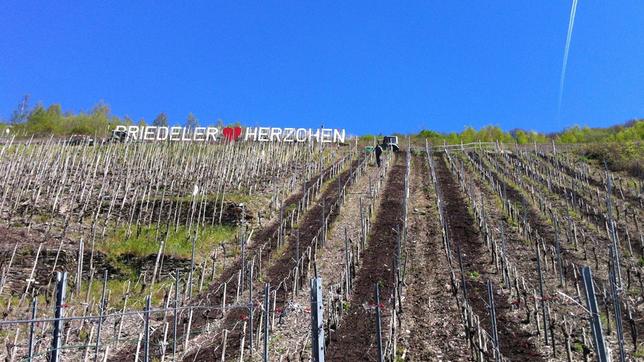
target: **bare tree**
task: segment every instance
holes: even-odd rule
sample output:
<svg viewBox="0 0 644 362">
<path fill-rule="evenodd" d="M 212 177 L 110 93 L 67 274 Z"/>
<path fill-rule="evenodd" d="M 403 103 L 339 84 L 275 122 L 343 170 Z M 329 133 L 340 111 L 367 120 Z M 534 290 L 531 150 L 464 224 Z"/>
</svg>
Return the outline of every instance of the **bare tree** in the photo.
<svg viewBox="0 0 644 362">
<path fill-rule="evenodd" d="M 189 113 L 185 123 L 185 127 L 189 129 L 189 130 L 193 130 L 197 127 L 199 127 L 199 122 L 195 115 L 193 113 Z"/>
<path fill-rule="evenodd" d="M 155 118 L 153 122 L 153 126 L 160 127 L 164 126 L 167 127 L 168 125 L 168 117 L 166 113 L 164 112 L 162 112 Z"/>
<path fill-rule="evenodd" d="M 25 95 L 16 110 L 14 110 L 10 119 L 10 123 L 15 125 L 16 124 L 22 123 L 27 120 L 29 113 L 29 103 L 30 95 Z"/>
</svg>

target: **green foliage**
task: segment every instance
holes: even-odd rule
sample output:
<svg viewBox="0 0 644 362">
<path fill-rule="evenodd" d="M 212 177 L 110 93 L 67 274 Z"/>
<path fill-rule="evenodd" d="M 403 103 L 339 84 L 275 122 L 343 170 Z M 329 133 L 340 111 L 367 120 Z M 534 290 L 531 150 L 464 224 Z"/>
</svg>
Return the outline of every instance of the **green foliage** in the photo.
<svg viewBox="0 0 644 362">
<path fill-rule="evenodd" d="M 638 358 L 644 358 L 644 349 L 640 349 L 642 348 L 639 349 L 633 353 L 633 357 Z"/>
<path fill-rule="evenodd" d="M 162 112 L 155 118 L 152 124 L 153 126 L 160 127 L 167 127 L 168 125 L 168 117 L 166 113 Z"/>
<path fill-rule="evenodd" d="M 173 283 L 169 280 L 159 281 L 155 286 L 154 290 L 142 290 L 136 284 L 139 275 L 135 272 L 124 279 L 119 279 L 108 276 L 107 288 L 110 292 L 108 295 L 108 305 L 110 309 L 121 309 L 125 302 L 123 297 L 127 291 L 128 279 L 130 282 L 130 288 L 128 300 L 128 307 L 134 309 L 143 307 L 148 293 L 151 292 L 152 301 L 152 305 L 160 305 L 164 298 L 164 294 L 167 287 Z M 99 279 L 94 279 L 90 287 L 87 279 L 83 280 L 80 293 L 81 298 L 75 298 L 76 303 L 81 302 L 89 292 L 90 300 L 100 301 L 102 297 L 103 282 L 102 277 Z"/>
<path fill-rule="evenodd" d="M 402 362 L 406 361 L 405 354 L 406 356 L 407 350 L 403 347 L 401 347 L 397 349 L 396 354 L 394 361 L 397 362 Z"/>
<path fill-rule="evenodd" d="M 78 336 L 80 341 L 84 341 L 89 342 L 89 334 L 87 331 L 87 329 L 82 329 L 84 330 L 80 330 Z"/>
<path fill-rule="evenodd" d="M 515 138 L 517 143 L 520 144 L 528 144 L 529 142 L 528 134 L 525 131 L 521 130 L 517 130 L 515 134 Z"/>
<path fill-rule="evenodd" d="M 375 138 L 376 142 L 380 142 L 382 139 L 383 135 L 381 134 L 376 135 L 370 134 L 365 135 L 359 136 L 359 141 L 366 141 L 371 143 L 375 141 L 374 140 Z"/>
<path fill-rule="evenodd" d="M 128 239 L 126 227 L 119 229 L 104 241 L 100 246 L 100 250 L 111 256 L 116 256 L 128 254 L 138 256 L 143 256 L 154 255 L 158 252 L 160 241 L 164 239 L 165 225 L 159 226 L 159 231 L 157 236 L 156 225 L 142 227 L 137 236 L 136 226 L 132 226 L 132 234 Z M 232 240 L 236 234 L 236 230 L 234 227 L 217 225 L 216 226 L 201 228 L 198 235 L 195 246 L 195 255 L 200 256 L 208 255 L 212 250 L 215 247 L 225 240 Z M 191 258 L 192 248 L 192 241 L 194 230 L 189 234 L 186 226 L 180 226 L 176 232 L 171 225 L 164 249 L 164 254 L 176 257 L 187 258 Z"/>
<path fill-rule="evenodd" d="M 607 128 L 593 128 L 576 126 L 568 128 L 562 132 L 554 135 L 555 141 L 559 143 L 592 143 L 603 142 L 601 143 L 615 142 L 644 141 L 644 120 L 634 120 L 623 125 L 619 125 Z"/>
<path fill-rule="evenodd" d="M 504 132 L 500 127 L 494 126 L 487 126 L 477 130 L 471 127 L 466 127 L 462 132 L 458 133 L 454 132 L 446 134 L 428 130 L 422 130 L 416 136 L 417 138 L 426 139 L 430 142 L 436 144 L 442 144 L 443 142 L 449 144 L 455 144 L 477 142 L 497 142 L 512 143 L 516 142 L 522 144 L 526 144 L 534 142 L 541 143 L 548 143 L 546 137 L 533 131 L 528 132 L 523 130 L 519 130 L 511 132 Z"/>
<path fill-rule="evenodd" d="M 224 199 L 226 202 L 241 203 L 247 203 L 251 202 L 254 198 L 246 193 L 240 192 L 232 192 L 224 194 Z M 186 195 L 182 196 L 178 196 L 166 197 L 166 201 L 185 202 L 190 202 L 194 199 L 192 195 Z M 216 202 L 221 202 L 221 200 L 217 194 L 210 193 L 205 196 L 204 200 L 211 202 L 218 201 Z M 202 200 L 200 195 L 198 200 Z M 160 200 L 160 197 L 155 199 Z"/>
<path fill-rule="evenodd" d="M 507 132 L 496 126 L 487 126 L 478 130 L 467 126 L 462 132 L 442 133 L 430 130 L 422 130 L 413 137 L 422 140 L 426 139 L 435 144 L 445 143 L 450 144 L 468 143 L 477 141 L 528 144 L 536 143 L 541 144 L 549 143 L 553 140 L 558 143 L 575 144 L 640 142 L 644 140 L 644 120 L 634 120 L 624 124 L 606 128 L 593 128 L 576 126 L 568 128 L 561 132 L 548 135 L 536 132 L 518 129 Z M 115 126 L 120 124 L 131 125 L 135 123 L 132 119 L 126 116 L 121 118 L 112 115 L 108 106 L 102 103 L 97 104 L 90 112 L 80 112 L 76 114 L 63 112 L 59 104 L 53 104 L 46 108 L 41 103 L 30 109 L 29 104 L 29 97 L 25 96 L 6 124 L 0 123 L 0 133 L 8 129 L 19 137 L 46 137 L 50 136 L 65 137 L 76 134 L 100 137 L 107 137 Z M 167 114 L 162 112 L 151 123 L 155 126 L 168 126 L 169 122 Z M 186 127 L 194 128 L 199 125 L 198 119 L 190 112 L 185 123 Z M 359 140 L 371 144 L 374 138 L 379 141 L 383 134 L 359 136 Z M 144 119 L 139 119 L 138 125 L 143 126 L 147 124 Z M 217 119 L 217 126 L 224 126 L 224 122 Z M 616 159 L 616 164 L 624 162 Z"/>
<path fill-rule="evenodd" d="M 625 171 L 636 177 L 642 177 L 644 174 L 643 170 L 644 142 L 635 142 L 623 141 L 625 142 L 601 143 L 595 143 L 585 144 L 578 152 L 584 159 L 597 162 L 602 168 L 605 161 L 607 167 L 612 171 Z"/>
<path fill-rule="evenodd" d="M 607 128 L 594 128 L 574 126 L 555 134 L 547 135 L 533 131 L 518 129 L 507 132 L 496 126 L 486 126 L 478 130 L 467 126 L 462 132 L 442 133 L 430 130 L 421 130 L 415 137 L 427 140 L 436 144 L 446 143 L 451 144 L 467 143 L 480 141 L 485 142 L 497 142 L 527 144 L 547 144 L 553 140 L 558 143 L 599 143 L 644 141 L 644 120 L 635 120 L 624 124 Z"/>
<path fill-rule="evenodd" d="M 443 135 L 435 131 L 429 130 L 423 130 L 419 132 L 418 136 L 431 140 L 436 139 L 442 139 L 443 137 Z"/>
<path fill-rule="evenodd" d="M 464 131 L 460 134 L 460 141 L 464 143 L 468 143 L 478 141 L 477 132 L 471 127 L 466 127 Z"/>
<path fill-rule="evenodd" d="M 508 133 L 502 131 L 499 127 L 491 126 L 486 126 L 478 132 L 478 140 L 489 142 L 500 141 L 506 143 L 510 143 L 514 142 L 513 137 Z"/>
<path fill-rule="evenodd" d="M 467 126 L 462 132 L 445 134 L 429 130 L 423 130 L 417 134 L 416 138 L 425 139 L 435 144 L 455 144 L 475 142 L 479 141 L 486 142 L 496 142 L 526 144 L 547 144 L 554 140 L 556 143 L 575 144 L 584 144 L 579 153 L 584 160 L 595 160 L 600 163 L 605 162 L 611 171 L 625 171 L 637 177 L 642 176 L 642 155 L 644 155 L 644 120 L 635 120 L 624 124 L 607 128 L 594 128 L 574 126 L 559 133 L 547 135 L 536 132 L 518 129 L 506 132 L 495 126 L 486 126 L 479 130 Z"/>
<path fill-rule="evenodd" d="M 40 104 L 34 107 L 25 118 L 24 122 L 14 124 L 11 128 L 13 134 L 27 137 L 34 136 L 38 137 L 59 136 L 66 137 L 75 134 L 80 134 L 101 137 L 105 137 L 116 125 L 124 123 L 123 120 L 111 115 L 108 105 L 98 103 L 90 113 L 81 112 L 77 114 L 63 113 L 60 105 L 56 104 L 51 105 L 47 108 Z"/>
<path fill-rule="evenodd" d="M 572 344 L 572 350 L 579 353 L 583 353 L 583 350 L 584 344 L 578 341 Z"/>
<path fill-rule="evenodd" d="M 11 131 L 11 126 L 7 124 L 0 123 L 0 137 L 7 135 L 7 130 Z"/>
</svg>

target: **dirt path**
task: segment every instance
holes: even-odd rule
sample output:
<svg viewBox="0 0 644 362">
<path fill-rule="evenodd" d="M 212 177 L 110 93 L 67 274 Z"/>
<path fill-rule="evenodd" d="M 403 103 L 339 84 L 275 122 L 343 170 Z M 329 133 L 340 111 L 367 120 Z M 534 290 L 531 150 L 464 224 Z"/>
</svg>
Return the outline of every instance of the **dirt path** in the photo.
<svg viewBox="0 0 644 362">
<path fill-rule="evenodd" d="M 311 244 L 322 224 L 322 218 L 323 212 L 328 215 L 330 205 L 332 205 L 340 198 L 338 184 L 342 185 L 350 178 L 352 170 L 362 161 L 359 159 L 352 162 L 351 167 L 346 168 L 336 179 L 331 181 L 328 187 L 322 190 L 322 194 L 314 206 L 310 207 L 298 225 L 299 236 L 299 250 L 304 250 Z M 277 285 L 288 276 L 294 265 L 294 259 L 296 252 L 296 240 L 298 236 L 291 234 L 282 252 L 272 258 L 266 257 L 266 267 L 261 278 L 262 282 L 268 282 L 272 285 Z M 245 308 L 234 308 L 223 318 L 222 327 L 229 330 L 226 357 L 230 359 L 239 351 L 241 336 L 240 330 L 233 327 L 246 317 L 248 312 Z M 202 346 L 199 350 L 184 357 L 185 361 L 210 361 L 213 347 L 206 342 L 206 347 Z M 288 302 L 288 290 L 280 287 L 275 294 L 275 304 L 281 308 Z M 330 224 L 336 219 L 340 211 L 336 207 L 328 218 Z M 254 317 L 255 323 L 259 323 L 259 313 L 255 313 Z M 255 290 L 260 290 L 258 285 Z"/>
<path fill-rule="evenodd" d="M 454 248 L 460 247 L 462 254 L 469 300 L 475 311 L 481 319 L 483 326 L 488 333 L 491 329 L 487 304 L 487 293 L 485 284 L 487 280 L 492 280 L 494 287 L 500 350 L 505 357 L 517 361 L 540 361 L 544 359 L 530 339 L 534 336 L 527 333 L 519 327 L 520 319 L 513 315 L 510 304 L 506 297 L 500 294 L 500 289 L 495 284 L 499 277 L 490 261 L 486 247 L 480 237 L 476 222 L 468 209 L 468 204 L 459 186 L 458 182 L 450 172 L 444 158 L 440 156 L 436 162 L 437 170 L 437 177 L 442 189 L 445 204 L 446 220 L 448 224 L 449 233 Z"/>
<path fill-rule="evenodd" d="M 348 188 L 345 201 L 336 220 L 329 229 L 326 243 L 317 250 L 317 264 L 318 276 L 323 280 L 323 293 L 325 309 L 324 316 L 326 324 L 330 317 L 327 308 L 331 308 L 331 302 L 340 298 L 345 267 L 346 248 L 345 243 L 345 237 L 350 240 L 350 251 L 361 238 L 360 209 L 361 202 L 366 205 L 370 186 L 376 185 L 381 169 L 374 167 L 366 167 L 363 174 L 357 178 L 356 182 Z M 295 295 L 291 295 L 289 306 L 276 324 L 271 336 L 270 360 L 280 360 L 284 358 L 291 360 L 302 358 L 306 360 L 310 355 L 310 348 L 306 348 L 303 342 L 308 340 L 311 316 L 306 310 L 310 304 L 310 295 L 306 289 Z M 335 330 L 335 326 L 328 322 L 327 329 L 331 334 Z"/>
<path fill-rule="evenodd" d="M 436 208 L 436 197 L 433 193 L 426 156 L 415 156 L 412 160 L 410 188 L 407 247 L 406 251 L 408 267 L 406 281 L 407 286 L 403 310 L 403 345 L 406 349 L 406 361 L 429 361 L 442 360 L 459 361 L 468 360 L 469 356 L 458 307 L 451 289 L 448 263 L 444 252 L 438 215 Z"/>
<path fill-rule="evenodd" d="M 354 292 L 352 296 L 348 312 L 342 320 L 336 333 L 331 336 L 326 357 L 329 361 L 377 361 L 374 314 L 370 305 L 374 305 L 374 283 L 381 283 L 381 300 L 383 311 L 388 311 L 391 305 L 390 298 L 393 292 L 393 274 L 392 265 L 396 242 L 395 228 L 400 226 L 403 209 L 404 183 L 406 168 L 405 157 L 400 153 L 396 158 L 386 182 L 380 206 L 368 241 L 368 245 L 362 254 L 362 267 L 358 272 L 354 285 Z M 387 331 L 390 317 L 387 312 L 382 315 L 382 330 Z"/>
</svg>

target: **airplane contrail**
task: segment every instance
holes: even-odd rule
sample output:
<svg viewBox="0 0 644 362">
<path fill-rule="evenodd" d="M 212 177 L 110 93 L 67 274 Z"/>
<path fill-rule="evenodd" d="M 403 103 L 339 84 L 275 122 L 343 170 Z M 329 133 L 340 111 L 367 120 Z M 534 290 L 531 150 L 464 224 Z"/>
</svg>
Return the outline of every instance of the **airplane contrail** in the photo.
<svg viewBox="0 0 644 362">
<path fill-rule="evenodd" d="M 575 18 L 578 0 L 573 0 L 569 20 L 569 22 L 566 40 L 560 81 L 558 104 L 557 118 L 558 118 L 561 110 L 562 99 L 567 65 L 569 52 L 571 41 Z"/>
</svg>

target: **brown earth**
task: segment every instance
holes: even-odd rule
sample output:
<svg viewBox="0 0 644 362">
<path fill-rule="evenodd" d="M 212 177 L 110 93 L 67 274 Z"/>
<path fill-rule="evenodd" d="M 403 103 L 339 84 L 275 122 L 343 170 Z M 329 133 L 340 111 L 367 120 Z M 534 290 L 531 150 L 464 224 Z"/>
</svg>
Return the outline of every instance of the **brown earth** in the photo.
<svg viewBox="0 0 644 362">
<path fill-rule="evenodd" d="M 349 241 L 349 250 L 354 250 L 361 238 L 361 206 L 370 203 L 365 198 L 369 197 L 369 190 L 377 181 L 382 169 L 372 166 L 365 168 L 361 176 L 357 178 L 354 184 L 347 188 L 347 193 L 339 216 L 329 228 L 326 243 L 318 249 L 317 258 L 317 272 L 323 283 L 323 295 L 325 307 L 324 316 L 327 336 L 335 331 L 337 319 L 342 318 L 343 310 L 340 305 L 344 301 L 342 293 L 342 283 L 345 269 L 346 257 L 346 237 Z M 306 309 L 310 304 L 310 298 L 309 291 L 305 288 L 297 294 L 290 294 L 289 307 L 280 313 L 274 328 L 271 332 L 271 341 L 270 356 L 271 360 L 289 360 L 307 359 L 310 355 L 310 349 L 303 345 L 310 330 L 310 314 Z"/>
<path fill-rule="evenodd" d="M 298 226 L 299 237 L 293 233 L 287 238 L 286 248 L 282 254 L 271 260 L 263 275 L 263 281 L 276 285 L 286 278 L 294 266 L 294 262 L 296 251 L 296 238 L 299 238 L 299 250 L 302 251 L 312 244 L 314 238 L 322 225 L 322 213 L 329 216 L 329 224 L 332 224 L 339 214 L 339 208 L 335 208 L 329 215 L 330 208 L 339 198 L 339 189 L 337 184 L 343 185 L 351 176 L 352 172 L 363 159 L 354 160 L 351 166 L 345 170 L 332 181 L 312 207 L 306 212 Z M 230 311 L 224 319 L 223 324 L 224 328 L 231 330 L 229 335 L 226 354 L 229 359 L 238 352 L 241 338 L 239 328 L 233 331 L 233 327 L 241 320 L 248 318 L 248 309 L 237 308 Z M 210 361 L 212 348 L 206 346 L 193 354 L 189 354 L 183 360 L 196 361 Z M 275 304 L 282 309 L 288 300 L 288 290 L 281 288 L 276 293 Z M 259 313 L 256 313 L 253 319 L 256 327 L 259 322 Z M 267 260 L 269 255 L 265 255 Z"/>
<path fill-rule="evenodd" d="M 436 202 L 426 157 L 418 155 L 412 159 L 407 240 L 406 251 L 408 269 L 406 279 L 407 288 L 405 293 L 403 318 L 403 344 L 406 349 L 406 361 L 427 361 L 442 360 L 459 361 L 468 360 L 469 355 L 460 314 L 450 281 L 449 264 L 444 250 L 441 229 L 436 208 Z"/>
<path fill-rule="evenodd" d="M 331 336 L 326 357 L 330 361 L 373 361 L 377 360 L 374 304 L 375 306 L 374 290 L 376 282 L 380 284 L 383 337 L 386 333 L 390 316 L 388 311 L 392 304 L 391 297 L 393 293 L 393 265 L 397 236 L 395 230 L 401 226 L 401 218 L 403 213 L 404 181 L 406 170 L 405 156 L 398 154 L 387 179 L 379 209 L 369 238 L 368 245 L 362 255 L 362 267 L 358 272 L 354 285 L 354 290 L 350 300 L 349 311 L 343 319 L 336 333 Z"/>
<path fill-rule="evenodd" d="M 593 268 L 593 278 L 604 285 L 608 285 L 608 272 L 605 268 L 608 264 L 608 254 L 605 250 L 610 242 L 604 233 L 590 227 L 582 221 L 577 223 L 578 231 L 583 231 L 590 241 L 587 246 L 585 241 L 579 243 L 579 250 L 575 250 L 574 246 L 565 246 L 562 239 L 561 249 L 562 259 L 573 262 L 576 266 L 589 265 Z M 546 244 L 554 247 L 555 233 L 554 227 L 538 209 L 518 190 L 513 186 L 509 185 L 499 178 L 499 172 L 490 170 L 505 189 L 508 199 L 523 205 L 524 215 L 529 221 L 531 226 L 543 237 Z M 641 318 L 642 309 L 636 305 L 633 311 L 635 328 L 639 341 L 644 330 L 644 318 Z M 623 313 L 623 320 L 625 340 L 630 341 L 632 334 L 626 312 Z M 555 208 L 557 201 L 561 201 L 557 195 L 546 195 Z M 569 268 L 563 268 L 564 276 L 570 280 L 572 272 Z M 480 162 L 477 153 L 471 153 L 476 162 Z"/>
<path fill-rule="evenodd" d="M 213 283 L 202 293 L 193 298 L 192 304 L 213 306 L 213 309 L 206 309 L 193 314 L 193 319 L 191 323 L 191 330 L 201 330 L 206 324 L 214 320 L 223 318 L 222 311 L 217 308 L 222 302 L 222 293 L 213 293 L 224 283 L 229 280 L 229 284 L 226 290 L 226 300 L 231 302 L 235 300 L 237 285 L 237 278 L 234 278 L 241 268 L 242 264 L 241 259 L 238 260 L 226 267 Z M 247 255 L 252 255 L 264 242 L 272 240 L 279 226 L 279 220 L 273 220 L 257 231 L 252 238 L 253 242 L 247 248 Z M 109 358 L 110 361 L 127 360 L 127 356 L 133 355 L 136 350 L 136 345 L 130 345 L 125 347 Z M 179 320 L 177 327 L 177 339 L 182 341 L 188 322 L 188 318 L 187 313 L 180 313 Z M 282 208 L 287 208 L 292 205 L 296 204 L 303 196 L 303 190 L 299 189 L 294 193 L 290 195 L 284 203 Z M 151 345 L 158 345 L 163 337 L 162 331 L 157 331 L 151 335 Z M 329 167 L 306 183 L 306 188 L 310 187 L 319 181 L 321 175 L 326 173 L 332 168 Z M 269 256 L 272 251 L 271 248 L 265 248 L 262 255 L 262 259 Z M 154 354 L 158 353 L 157 358 L 161 354 L 155 347 Z M 169 348 L 168 353 L 172 353 L 171 348 Z"/>
<path fill-rule="evenodd" d="M 530 340 L 532 336 L 524 331 L 519 326 L 520 320 L 513 318 L 510 302 L 500 293 L 500 288 L 494 286 L 500 277 L 490 264 L 486 247 L 479 234 L 476 222 L 467 207 L 467 203 L 457 181 L 449 170 L 446 161 L 443 157 L 439 157 L 436 163 L 438 180 L 445 199 L 445 216 L 448 227 L 448 233 L 454 248 L 460 248 L 462 254 L 465 273 L 468 274 L 466 285 L 469 300 L 475 312 L 481 319 L 482 327 L 491 334 L 491 324 L 487 304 L 487 292 L 485 282 L 491 280 L 496 293 L 495 300 L 500 351 L 505 357 L 517 361 L 541 361 L 545 359 Z"/>
</svg>

